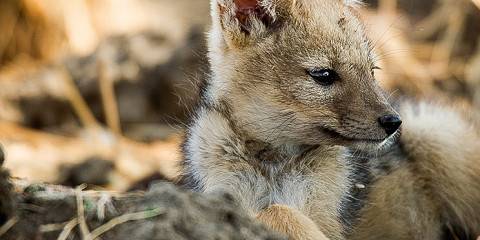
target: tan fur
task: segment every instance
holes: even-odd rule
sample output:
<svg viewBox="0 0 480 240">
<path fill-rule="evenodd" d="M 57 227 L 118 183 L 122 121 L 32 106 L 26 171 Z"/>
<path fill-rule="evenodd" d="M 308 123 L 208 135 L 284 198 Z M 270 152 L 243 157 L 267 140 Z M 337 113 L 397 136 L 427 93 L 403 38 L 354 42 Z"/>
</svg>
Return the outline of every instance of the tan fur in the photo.
<svg viewBox="0 0 480 240">
<path fill-rule="evenodd" d="M 400 113 L 404 122 L 401 138 L 399 132 L 389 136 L 378 122 L 379 117 L 397 114 L 375 81 L 372 70 L 375 66 L 373 50 L 352 7 L 358 1 L 346 0 L 212 0 L 212 28 L 209 34 L 209 56 L 212 73 L 203 96 L 203 101 L 190 127 L 184 144 L 185 164 L 185 181 L 195 190 L 207 193 L 228 192 L 240 202 L 240 207 L 272 228 L 285 233 L 295 239 L 319 239 L 324 235 L 330 239 L 440 239 L 448 227 L 461 229 L 471 234 L 480 234 L 480 138 L 460 115 L 451 109 L 423 103 L 400 103 Z M 330 86 L 321 86 L 306 73 L 312 69 L 334 69 L 341 78 Z M 366 200 L 364 208 L 354 193 Z"/>
</svg>

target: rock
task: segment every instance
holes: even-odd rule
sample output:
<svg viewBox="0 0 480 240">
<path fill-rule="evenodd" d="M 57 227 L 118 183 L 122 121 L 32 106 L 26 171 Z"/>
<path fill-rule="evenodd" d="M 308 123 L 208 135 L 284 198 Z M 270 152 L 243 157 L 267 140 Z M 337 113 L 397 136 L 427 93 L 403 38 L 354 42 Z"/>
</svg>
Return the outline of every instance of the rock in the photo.
<svg viewBox="0 0 480 240">
<path fill-rule="evenodd" d="M 110 181 L 109 177 L 114 168 L 113 161 L 106 160 L 98 158 L 90 158 L 80 164 L 61 166 L 59 183 L 62 185 L 74 187 L 82 184 L 86 184 L 99 186 L 103 186 L 108 185 Z"/>
<path fill-rule="evenodd" d="M 0 144 L 0 167 L 2 166 L 5 160 L 5 156 L 3 150 L 3 148 Z"/>
<path fill-rule="evenodd" d="M 6 170 L 0 166 L 0 226 L 2 226 L 8 219 L 12 217 L 14 210 L 15 206 L 14 201 L 14 194 L 12 193 L 13 189 L 12 185 L 10 182 L 10 176 L 7 170 Z"/>
<path fill-rule="evenodd" d="M 12 216 L 14 209 L 14 200 L 13 187 L 10 181 L 10 176 L 8 171 L 2 167 L 4 160 L 4 154 L 3 149 L 0 144 L 0 227 Z"/>
<path fill-rule="evenodd" d="M 156 172 L 152 174 L 131 184 L 131 185 L 127 191 L 129 192 L 138 191 L 144 191 L 150 188 L 151 185 L 160 182 L 173 182 L 173 180 L 168 178 L 168 177 L 163 174 L 159 172 Z"/>
<path fill-rule="evenodd" d="M 204 195 L 181 190 L 172 184 L 163 182 L 154 185 L 146 192 L 119 194 L 90 191 L 81 192 L 70 188 L 51 185 L 29 187 L 29 184 L 17 183 L 17 189 L 22 192 L 18 193 L 19 207 L 16 211 L 18 222 L 0 239 L 57 239 L 68 222 L 75 223 L 75 219 L 79 219 L 77 212 L 77 200 L 81 194 L 83 201 L 84 214 L 90 233 L 98 232 L 99 227 L 110 221 L 118 224 L 106 224 L 112 227 L 99 236 L 104 240 L 113 239 L 119 240 L 126 239 L 153 239 L 157 240 L 178 239 L 200 240 L 215 239 L 287 239 L 282 236 L 269 230 L 240 210 L 237 204 L 230 195 Z M 77 225 L 70 233 L 70 239 L 81 239 L 81 234 Z M 122 221 L 121 217 L 132 220 L 130 221 Z"/>
</svg>

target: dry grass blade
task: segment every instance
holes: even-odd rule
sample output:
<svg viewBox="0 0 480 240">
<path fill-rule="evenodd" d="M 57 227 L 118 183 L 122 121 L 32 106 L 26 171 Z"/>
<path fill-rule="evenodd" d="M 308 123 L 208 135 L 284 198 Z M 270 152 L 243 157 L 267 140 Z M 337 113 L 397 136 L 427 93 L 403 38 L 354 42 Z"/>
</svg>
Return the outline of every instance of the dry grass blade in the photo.
<svg viewBox="0 0 480 240">
<path fill-rule="evenodd" d="M 13 217 L 4 224 L 2 225 L 4 226 L 0 227 L 0 237 L 2 236 L 9 231 L 11 227 L 12 228 L 18 221 L 18 218 L 17 217 Z"/>
<path fill-rule="evenodd" d="M 106 120 L 107 124 L 111 131 L 115 133 L 120 135 L 121 131 L 119 115 L 114 89 L 114 85 L 113 80 L 109 74 L 105 61 L 100 60 L 97 65 L 99 80 L 98 78 L 102 101 Z"/>
<path fill-rule="evenodd" d="M 57 223 L 41 225 L 39 229 L 39 231 L 43 233 L 48 232 L 58 231 L 64 229 L 67 224 L 71 222 L 72 221 L 66 221 L 68 222 L 61 223 Z"/>
<path fill-rule="evenodd" d="M 8 46 L 9 42 L 11 42 L 11 41 L 14 36 L 15 28 L 18 22 L 18 15 L 19 13 L 15 11 L 6 11 L 3 13 L 10 16 L 2 16 L 9 21 L 7 24 L 2 25 L 3 31 L 3 41 L 0 40 L 0 62 L 2 61 L 4 53 Z"/>
<path fill-rule="evenodd" d="M 78 219 L 76 218 L 70 221 L 64 226 L 63 231 L 62 231 L 57 239 L 58 240 L 66 240 L 70 234 L 71 232 L 75 227 L 78 223 Z"/>
<path fill-rule="evenodd" d="M 446 20 L 445 16 L 448 15 L 450 10 L 448 5 L 446 4 L 441 4 L 433 11 L 434 12 L 418 23 L 416 27 L 417 29 L 421 29 L 421 31 L 415 31 L 414 34 L 416 38 L 421 39 L 426 39 L 430 38 L 437 32 L 446 24 Z"/>
<path fill-rule="evenodd" d="M 116 226 L 127 222 L 130 221 L 134 221 L 146 219 L 155 217 L 165 213 L 164 209 L 157 208 L 155 209 L 149 210 L 135 213 L 125 214 L 121 216 L 115 218 L 111 220 L 105 224 L 99 227 L 93 231 L 91 233 L 86 240 L 93 240 L 97 238 L 101 235 L 110 230 Z"/>
<path fill-rule="evenodd" d="M 90 109 L 80 93 L 80 92 L 71 77 L 69 73 L 66 69 L 61 69 L 61 70 L 65 84 L 65 95 L 68 100 L 74 109 L 80 120 L 84 126 L 88 128 L 97 128 L 99 124 L 98 123 Z"/>
<path fill-rule="evenodd" d="M 18 222 L 18 218 L 16 217 L 14 217 L 12 218 L 6 222 L 3 226 L 0 227 L 0 237 L 6 233 Z"/>
<path fill-rule="evenodd" d="M 90 232 L 85 218 L 83 198 L 83 190 L 87 186 L 83 185 L 77 187 L 75 191 L 76 192 L 77 210 L 77 221 L 73 223 L 73 220 L 68 224 L 71 228 L 68 232 L 79 223 L 81 235 L 83 240 L 92 240 L 96 239 L 101 235 L 118 225 L 130 221 L 134 221 L 151 218 L 158 216 L 166 212 L 162 209 L 158 208 L 150 210 L 135 213 L 125 214 L 118 217 L 114 218 L 105 224 Z M 66 225 L 64 231 L 66 233 L 68 229 Z M 68 237 L 68 233 L 66 236 Z"/>
<path fill-rule="evenodd" d="M 447 28 L 442 39 L 439 41 L 437 43 L 434 47 L 432 58 L 432 62 L 444 64 L 443 69 L 447 69 L 452 57 L 454 49 L 459 38 L 463 32 L 465 25 L 466 17 L 462 9 L 466 6 L 461 2 L 457 2 L 459 3 L 455 3 L 455 6 L 451 6 L 451 12 L 449 16 Z"/>
<path fill-rule="evenodd" d="M 82 185 L 78 187 L 75 189 L 77 205 L 77 210 L 78 224 L 79 222 L 82 238 L 82 239 L 86 239 L 90 234 L 86 221 L 84 213 L 83 193 L 82 191 L 86 188 L 86 185 Z"/>
</svg>

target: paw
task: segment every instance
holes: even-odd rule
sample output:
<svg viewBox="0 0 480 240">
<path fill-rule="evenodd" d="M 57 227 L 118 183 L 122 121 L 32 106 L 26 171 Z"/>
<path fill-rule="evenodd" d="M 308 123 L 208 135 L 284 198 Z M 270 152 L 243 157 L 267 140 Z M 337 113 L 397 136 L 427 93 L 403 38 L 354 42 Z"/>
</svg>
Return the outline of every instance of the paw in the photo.
<svg viewBox="0 0 480 240">
<path fill-rule="evenodd" d="M 256 218 L 271 228 L 277 231 L 288 235 L 290 239 L 297 240 L 328 240 L 328 238 L 320 231 L 315 223 L 303 213 L 299 211 L 284 205 L 273 205 L 259 212 Z"/>
</svg>

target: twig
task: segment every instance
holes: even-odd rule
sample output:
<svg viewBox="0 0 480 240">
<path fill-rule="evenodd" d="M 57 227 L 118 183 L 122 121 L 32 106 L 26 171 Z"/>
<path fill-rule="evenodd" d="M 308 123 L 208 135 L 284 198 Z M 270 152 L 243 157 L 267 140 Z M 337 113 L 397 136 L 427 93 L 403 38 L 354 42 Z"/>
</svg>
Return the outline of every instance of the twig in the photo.
<svg viewBox="0 0 480 240">
<path fill-rule="evenodd" d="M 121 216 L 114 218 L 108 222 L 91 232 L 91 234 L 86 238 L 83 240 L 93 240 L 97 238 L 101 235 L 110 230 L 116 226 L 127 222 L 130 221 L 134 221 L 146 219 L 155 217 L 165 213 L 164 209 L 157 208 L 155 209 L 149 210 L 135 213 L 125 214 Z"/>
<path fill-rule="evenodd" d="M 441 64 L 442 69 L 448 69 L 448 64 L 449 64 L 457 41 L 459 37 L 464 31 L 464 24 L 466 20 L 466 17 L 462 10 L 465 2 L 459 1 L 459 2 L 455 1 L 451 2 L 448 2 L 453 8 L 448 21 L 448 26 L 443 38 L 435 44 L 432 57 L 432 62 Z"/>
<path fill-rule="evenodd" d="M 16 217 L 12 217 L 12 218 L 8 220 L 5 224 L 0 227 L 0 237 L 6 233 L 18 222 L 18 218 Z"/>
<path fill-rule="evenodd" d="M 430 15 L 421 21 L 416 25 L 416 29 L 420 29 L 422 31 L 415 31 L 414 33 L 416 38 L 419 39 L 427 39 L 434 35 L 436 33 L 446 24 L 446 20 L 445 16 L 448 15 L 450 10 L 448 4 L 444 3 L 440 3 L 440 6 L 435 9 Z"/>
<path fill-rule="evenodd" d="M 8 45 L 12 40 L 14 37 L 16 26 L 18 24 L 19 18 L 19 12 L 15 12 L 11 18 L 8 18 L 12 20 L 12 22 L 4 25 L 10 28 L 6 29 L 4 29 L 4 37 L 2 37 L 4 40 L 4 45 L 0 44 L 0 61 L 1 61 Z"/>
<path fill-rule="evenodd" d="M 86 187 L 84 184 L 76 188 L 75 190 L 77 205 L 77 212 L 78 224 L 79 222 L 82 238 L 83 239 L 87 239 L 87 238 L 90 234 L 85 218 L 84 211 L 83 194 L 82 190 Z"/>
<path fill-rule="evenodd" d="M 99 60 L 97 65 L 98 77 L 99 84 L 106 121 L 109 128 L 115 133 L 120 135 L 121 131 L 118 108 L 115 95 L 114 88 L 114 84 L 112 79 L 108 72 L 107 67 L 104 61 Z"/>
<path fill-rule="evenodd" d="M 75 218 L 70 221 L 64 226 L 63 230 L 58 237 L 57 240 L 66 240 L 70 234 L 71 232 L 75 227 L 78 223 L 78 219 L 76 218 Z"/>
<path fill-rule="evenodd" d="M 65 69 L 60 69 L 62 76 L 63 74 L 63 79 L 65 83 L 66 96 L 83 125 L 88 128 L 97 128 L 99 125 L 93 114 L 87 104 L 71 77 L 70 73 Z"/>
</svg>

